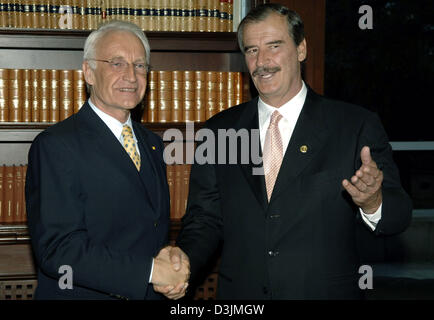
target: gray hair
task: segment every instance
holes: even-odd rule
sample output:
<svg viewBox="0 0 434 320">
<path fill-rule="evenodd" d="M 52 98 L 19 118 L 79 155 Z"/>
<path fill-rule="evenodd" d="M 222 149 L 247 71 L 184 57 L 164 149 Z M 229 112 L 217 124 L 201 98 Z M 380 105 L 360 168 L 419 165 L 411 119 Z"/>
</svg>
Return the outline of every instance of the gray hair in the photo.
<svg viewBox="0 0 434 320">
<path fill-rule="evenodd" d="M 150 46 L 147 38 L 144 33 L 136 24 L 124 21 L 112 20 L 102 25 L 96 30 L 91 33 L 85 41 L 84 50 L 83 60 L 88 62 L 90 67 L 95 70 L 96 66 L 96 63 L 90 59 L 96 59 L 96 47 L 99 40 L 105 35 L 110 32 L 117 31 L 124 31 L 129 32 L 137 36 L 144 46 L 146 58 L 146 63 L 149 67 L 150 59 Z"/>
<path fill-rule="evenodd" d="M 263 4 L 256 7 L 249 12 L 240 23 L 237 30 L 238 42 L 241 52 L 244 53 L 243 34 L 244 29 L 245 25 L 253 23 L 257 23 L 264 20 L 272 13 L 276 13 L 287 18 L 289 30 L 288 29 L 289 34 L 294 41 L 297 46 L 303 41 L 305 37 L 304 32 L 304 25 L 302 20 L 300 16 L 294 11 L 289 9 L 283 5 L 271 3 L 266 3 L 268 4 Z"/>
</svg>

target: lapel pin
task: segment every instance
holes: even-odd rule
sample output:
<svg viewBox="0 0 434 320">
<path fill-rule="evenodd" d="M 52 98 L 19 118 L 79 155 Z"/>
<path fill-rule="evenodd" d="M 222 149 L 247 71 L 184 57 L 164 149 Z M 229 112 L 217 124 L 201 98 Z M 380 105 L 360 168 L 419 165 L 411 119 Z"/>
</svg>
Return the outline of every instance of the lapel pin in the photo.
<svg viewBox="0 0 434 320">
<path fill-rule="evenodd" d="M 154 146 L 151 147 L 153 148 L 151 149 L 156 150 L 156 147 Z"/>
<path fill-rule="evenodd" d="M 302 145 L 300 148 L 300 152 L 305 153 L 307 153 L 308 149 L 309 148 L 305 145 Z"/>
</svg>

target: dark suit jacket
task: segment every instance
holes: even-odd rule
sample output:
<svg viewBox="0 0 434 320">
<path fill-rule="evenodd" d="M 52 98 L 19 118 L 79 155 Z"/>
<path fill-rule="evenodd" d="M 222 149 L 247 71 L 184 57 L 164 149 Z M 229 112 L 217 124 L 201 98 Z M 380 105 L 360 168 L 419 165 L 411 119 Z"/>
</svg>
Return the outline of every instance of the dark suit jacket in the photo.
<svg viewBox="0 0 434 320">
<path fill-rule="evenodd" d="M 168 241 L 169 215 L 169 197 L 163 153 L 163 145 L 161 139 L 138 123 L 132 122 L 141 155 L 141 169 L 139 173 L 132 161 L 112 132 L 86 103 L 78 113 L 44 131 L 36 137 L 29 152 L 28 169 L 26 180 L 26 196 L 29 231 L 38 268 L 38 284 L 35 297 L 41 299 L 107 299 L 111 298 L 152 299 L 161 298 L 148 283 L 151 267 L 151 260 Z M 70 265 L 73 271 L 73 289 L 59 289 L 59 267 L 63 265 Z"/>
<path fill-rule="evenodd" d="M 266 198 L 264 176 L 252 174 L 252 164 L 200 165 L 194 164 L 191 173 L 188 205 L 181 232 L 176 242 L 190 257 L 193 275 L 202 267 L 221 240 L 223 241 L 218 283 L 218 297 L 224 299 L 309 299 L 358 298 L 362 295 L 358 287 L 358 280 L 362 275 L 358 273 L 359 263 L 356 249 L 355 232 L 360 213 L 340 183 L 345 178 L 349 179 L 361 165 L 360 154 L 361 148 L 366 145 L 370 147 L 373 158 L 384 172 L 382 217 L 375 231 L 376 235 L 403 232 L 411 218 L 411 201 L 401 187 L 398 171 L 392 159 L 392 152 L 382 125 L 376 115 L 359 107 L 321 97 L 309 89 L 306 100 L 285 154 L 270 202 Z M 248 102 L 219 113 L 207 122 L 206 126 L 215 132 L 219 129 L 258 129 L 257 99 Z M 300 151 L 300 146 L 307 146 L 308 150 L 304 153 Z M 216 149 L 216 159 L 219 153 Z"/>
</svg>

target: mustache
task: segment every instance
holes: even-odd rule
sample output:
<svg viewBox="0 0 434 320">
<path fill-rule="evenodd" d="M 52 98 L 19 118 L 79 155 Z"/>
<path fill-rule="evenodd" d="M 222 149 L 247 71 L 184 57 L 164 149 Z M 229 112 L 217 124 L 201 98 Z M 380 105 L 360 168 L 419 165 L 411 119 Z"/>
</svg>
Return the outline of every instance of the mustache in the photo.
<svg viewBox="0 0 434 320">
<path fill-rule="evenodd" d="M 282 69 L 278 66 L 274 66 L 276 67 L 259 67 L 253 71 L 252 76 L 254 77 L 262 73 L 273 73 L 281 70 Z"/>
</svg>

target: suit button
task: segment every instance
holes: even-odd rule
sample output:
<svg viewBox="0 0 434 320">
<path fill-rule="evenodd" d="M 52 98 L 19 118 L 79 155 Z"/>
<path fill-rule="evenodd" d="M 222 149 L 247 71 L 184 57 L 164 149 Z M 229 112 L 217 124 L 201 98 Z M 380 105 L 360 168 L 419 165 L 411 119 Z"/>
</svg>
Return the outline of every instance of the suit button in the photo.
<svg viewBox="0 0 434 320">
<path fill-rule="evenodd" d="M 277 257 L 275 256 L 279 255 L 279 251 L 276 250 L 274 251 L 271 250 L 268 252 L 269 256 L 273 257 Z"/>
</svg>

